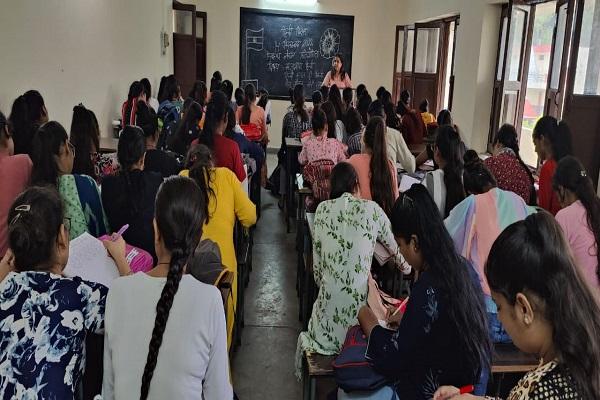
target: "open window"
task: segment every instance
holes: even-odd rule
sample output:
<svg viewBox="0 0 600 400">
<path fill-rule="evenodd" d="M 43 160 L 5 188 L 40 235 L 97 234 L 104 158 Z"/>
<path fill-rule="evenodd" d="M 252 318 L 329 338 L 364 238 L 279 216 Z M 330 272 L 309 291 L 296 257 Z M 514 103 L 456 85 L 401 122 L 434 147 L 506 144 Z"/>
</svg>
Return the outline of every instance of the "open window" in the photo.
<svg viewBox="0 0 600 400">
<path fill-rule="evenodd" d="M 458 24 L 458 16 L 451 18 L 423 23 L 418 23 L 413 26 L 397 26 L 396 31 L 396 44 L 394 70 L 393 100 L 397 102 L 403 90 L 408 90 L 411 94 L 411 107 L 416 108 L 422 100 L 427 99 L 430 105 L 430 112 L 435 113 L 444 108 L 451 108 L 454 80 L 453 73 L 454 54 L 456 31 Z"/>
</svg>

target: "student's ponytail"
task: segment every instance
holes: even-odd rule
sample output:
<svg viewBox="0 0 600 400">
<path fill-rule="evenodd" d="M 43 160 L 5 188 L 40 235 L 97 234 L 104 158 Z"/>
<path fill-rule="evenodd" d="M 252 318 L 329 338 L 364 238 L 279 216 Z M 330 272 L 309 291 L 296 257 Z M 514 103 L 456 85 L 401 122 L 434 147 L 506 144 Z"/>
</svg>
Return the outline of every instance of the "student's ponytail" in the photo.
<svg viewBox="0 0 600 400">
<path fill-rule="evenodd" d="M 530 197 L 528 200 L 527 204 L 533 206 L 537 205 L 537 196 L 534 184 L 535 182 L 532 172 L 522 159 L 519 152 L 520 151 L 516 129 L 511 124 L 503 124 L 497 133 L 493 144 L 499 143 L 505 147 L 510 149 L 514 152 L 519 163 L 523 169 L 527 172 L 530 182 Z"/>
<path fill-rule="evenodd" d="M 212 150 L 214 146 L 214 136 L 216 133 L 216 128 L 219 123 L 223 122 L 226 117 L 229 104 L 224 93 L 220 91 L 213 92 L 206 108 L 205 119 L 203 129 L 199 137 L 199 142 L 205 145 Z"/>
<path fill-rule="evenodd" d="M 212 154 L 209 148 L 201 143 L 190 148 L 186 158 L 185 168 L 189 170 L 189 177 L 195 181 L 200 188 L 203 204 L 205 204 L 204 214 L 206 215 L 206 219 L 205 223 L 208 223 L 210 218 L 208 207 L 211 196 L 216 201 L 216 196 L 211 186 L 214 178 L 214 172 L 213 167 Z"/>
<path fill-rule="evenodd" d="M 393 183 L 393 178 L 390 171 L 390 163 L 387 153 L 387 147 L 385 138 L 386 128 L 385 122 L 382 117 L 377 116 L 371 118 L 367 124 L 364 135 L 364 141 L 367 148 L 371 149 L 370 172 L 371 177 L 370 182 L 370 187 L 372 198 L 384 211 L 389 217 L 395 202 L 394 196 Z"/>
<path fill-rule="evenodd" d="M 300 116 L 302 122 L 307 122 L 309 118 L 308 113 L 304 106 L 305 101 L 304 92 L 304 88 L 302 84 L 297 84 L 293 90 L 293 95 L 294 111 L 296 115 Z"/>
<path fill-rule="evenodd" d="M 244 87 L 244 104 L 242 110 L 240 123 L 246 125 L 250 123 L 251 109 L 251 105 L 255 102 L 256 98 L 256 89 L 253 84 L 249 83 Z"/>
<path fill-rule="evenodd" d="M 597 249 L 589 249 L 590 255 L 595 251 L 597 262 L 596 275 L 600 283 L 600 250 L 598 246 L 600 243 L 600 200 L 594 190 L 593 184 L 585 169 L 579 160 L 572 156 L 565 156 L 558 164 L 553 179 L 553 190 L 561 195 L 560 190 L 562 188 L 566 189 L 575 194 L 586 210 L 588 227 L 593 232 Z"/>
<path fill-rule="evenodd" d="M 128 203 L 128 207 L 131 211 L 133 215 L 137 215 L 140 211 L 140 198 L 143 194 L 145 188 L 143 179 L 132 180 L 131 175 L 131 170 L 134 165 L 139 162 L 146 152 L 146 144 L 143 130 L 140 127 L 127 125 L 123 130 L 119 139 L 117 151 L 117 157 L 120 167 L 119 173 L 124 179 L 126 183 L 126 188 Z"/>
<path fill-rule="evenodd" d="M 447 125 L 438 127 L 435 144 L 446 164 L 443 169 L 444 173 L 444 182 L 446 189 L 445 213 L 444 218 L 447 217 L 452 209 L 465 198 L 465 193 L 462 179 L 464 166 L 463 155 L 463 147 L 458 131 L 452 126 Z"/>
<path fill-rule="evenodd" d="M 160 232 L 166 248 L 170 251 L 171 257 L 167 279 L 156 306 L 156 315 L 145 366 L 143 371 L 140 397 L 141 400 L 146 400 L 149 394 L 150 386 L 157 363 L 158 356 L 172 305 L 182 277 L 184 267 L 198 244 L 205 218 L 203 202 L 199 187 L 189 178 L 179 177 L 170 177 L 162 184 L 157 194 L 155 207 L 157 228 Z"/>
</svg>

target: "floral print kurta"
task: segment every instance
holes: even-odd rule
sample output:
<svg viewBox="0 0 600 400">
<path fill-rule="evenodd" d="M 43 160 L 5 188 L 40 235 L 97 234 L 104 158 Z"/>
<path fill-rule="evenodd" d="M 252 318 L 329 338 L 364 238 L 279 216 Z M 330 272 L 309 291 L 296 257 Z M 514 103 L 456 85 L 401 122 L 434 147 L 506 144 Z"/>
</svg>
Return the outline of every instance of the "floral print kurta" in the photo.
<svg viewBox="0 0 600 400">
<path fill-rule="evenodd" d="M 85 362 L 84 352 L 85 338 L 88 333 L 102 333 L 104 328 L 104 314 L 105 302 L 108 289 L 100 284 L 83 281 L 79 278 L 65 278 L 51 273 L 30 271 L 10 274 L 0 283 L 0 399 L 73 399 L 75 389 L 83 374 Z"/>
<path fill-rule="evenodd" d="M 320 290 L 313 308 L 307 332 L 302 332 L 299 337 L 296 359 L 296 372 L 300 373 L 302 353 L 305 350 L 327 355 L 337 354 L 340 350 L 349 327 L 356 325 L 360 307 L 367 303 L 368 279 L 375 246 L 377 240 L 395 252 L 397 247 L 389 221 L 383 210 L 374 201 L 358 199 L 345 192 L 340 198 L 322 202 L 317 208 L 314 221 L 313 254 L 313 268 L 315 281 Z"/>
</svg>

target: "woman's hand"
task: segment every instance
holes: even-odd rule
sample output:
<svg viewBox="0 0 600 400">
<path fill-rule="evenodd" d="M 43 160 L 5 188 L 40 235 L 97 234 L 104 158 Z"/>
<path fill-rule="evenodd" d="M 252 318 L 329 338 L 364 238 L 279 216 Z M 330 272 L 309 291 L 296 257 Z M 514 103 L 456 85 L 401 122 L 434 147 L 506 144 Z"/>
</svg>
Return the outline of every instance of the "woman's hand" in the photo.
<svg viewBox="0 0 600 400">
<path fill-rule="evenodd" d="M 130 267 L 128 263 L 127 263 L 125 251 L 126 251 L 126 244 L 122 236 L 115 233 L 114 232 L 109 240 L 103 240 L 103 244 L 107 250 L 109 254 L 114 260 L 121 276 L 130 275 L 132 272 Z"/>
<path fill-rule="evenodd" d="M 368 306 L 362 306 L 359 311 L 358 318 L 361 328 L 367 337 L 369 337 L 373 328 L 380 324 L 377 318 L 372 311 Z"/>
<path fill-rule="evenodd" d="M 398 312 L 398 308 L 394 306 L 388 306 L 388 309 L 389 315 L 386 321 L 388 325 L 389 328 L 393 329 L 397 329 L 399 326 L 405 312 L 399 311 Z"/>
<path fill-rule="evenodd" d="M 452 386 L 442 386 L 434 393 L 433 400 L 446 400 L 450 399 L 455 400 L 469 400 L 482 399 L 484 398 L 475 396 L 468 394 L 460 394 L 460 389 Z"/>
</svg>

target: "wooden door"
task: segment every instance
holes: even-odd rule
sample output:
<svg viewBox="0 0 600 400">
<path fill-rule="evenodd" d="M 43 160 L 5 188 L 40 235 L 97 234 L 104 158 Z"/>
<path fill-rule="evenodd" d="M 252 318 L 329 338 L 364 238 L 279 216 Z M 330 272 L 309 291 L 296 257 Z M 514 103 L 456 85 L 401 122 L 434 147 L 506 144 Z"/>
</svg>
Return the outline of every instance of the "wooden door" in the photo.
<svg viewBox="0 0 600 400">
<path fill-rule="evenodd" d="M 184 4 L 174 1 L 173 4 L 173 22 L 174 20 L 173 32 L 174 74 L 180 84 L 181 92 L 184 97 L 190 92 L 196 79 L 196 10 L 194 5 L 188 4 Z"/>
<path fill-rule="evenodd" d="M 207 16 L 206 12 L 197 11 L 196 14 L 196 77 L 195 75 L 196 80 L 200 80 L 206 82 L 206 68 L 207 40 L 206 36 L 207 30 Z"/>
<path fill-rule="evenodd" d="M 553 38 L 550 62 L 549 76 L 544 110 L 544 114 L 554 116 L 556 119 L 561 117 L 564 103 L 568 66 L 568 60 L 571 47 L 571 43 L 574 17 L 575 0 L 558 0 L 556 7 L 556 21 Z"/>
<path fill-rule="evenodd" d="M 404 62 L 406 38 L 406 27 L 402 26 L 396 26 L 395 43 L 395 49 L 394 64 L 393 77 L 392 100 L 395 104 L 399 99 L 400 93 L 402 90 L 402 78 L 404 67 Z"/>
<path fill-rule="evenodd" d="M 600 27 L 600 0 L 577 0 L 575 7 L 576 15 L 572 49 L 567 77 L 567 87 L 565 99 L 563 118 L 568 124 L 571 130 L 574 155 L 584 164 L 595 185 L 598 181 L 600 165 Z"/>
<path fill-rule="evenodd" d="M 436 115 L 440 108 L 440 104 L 443 100 L 443 88 L 444 80 L 440 78 L 445 67 L 446 61 L 443 56 L 446 53 L 442 50 L 448 47 L 447 38 L 445 34 L 445 24 L 439 20 L 438 22 L 419 24 L 415 24 L 415 31 L 413 59 L 413 70 L 412 79 L 413 89 L 411 93 L 413 108 L 418 107 L 422 100 L 427 99 L 430 105 L 430 112 Z"/>
</svg>

